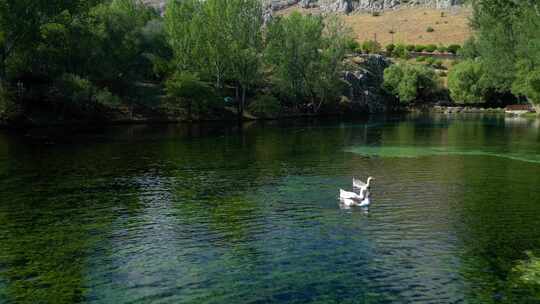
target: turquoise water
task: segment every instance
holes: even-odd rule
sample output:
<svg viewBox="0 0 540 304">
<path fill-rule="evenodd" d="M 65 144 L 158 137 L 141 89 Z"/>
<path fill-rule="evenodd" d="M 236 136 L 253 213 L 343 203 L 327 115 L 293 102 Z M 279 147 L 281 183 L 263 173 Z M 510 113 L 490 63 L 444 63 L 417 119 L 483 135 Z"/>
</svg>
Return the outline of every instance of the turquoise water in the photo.
<svg viewBox="0 0 540 304">
<path fill-rule="evenodd" d="M 540 255 L 540 129 L 535 122 L 494 116 L 466 116 L 452 119 L 444 116 L 422 116 L 373 119 L 348 122 L 320 121 L 248 123 L 242 126 L 204 125 L 123 126 L 94 130 L 33 130 L 22 133 L 0 133 L 0 303 L 538 303 L 538 288 L 521 280 L 515 266 L 527 259 L 527 252 Z M 369 174 L 376 178 L 370 210 L 340 209 L 337 198 L 338 188 L 351 189 L 351 176 L 366 178 Z"/>
</svg>

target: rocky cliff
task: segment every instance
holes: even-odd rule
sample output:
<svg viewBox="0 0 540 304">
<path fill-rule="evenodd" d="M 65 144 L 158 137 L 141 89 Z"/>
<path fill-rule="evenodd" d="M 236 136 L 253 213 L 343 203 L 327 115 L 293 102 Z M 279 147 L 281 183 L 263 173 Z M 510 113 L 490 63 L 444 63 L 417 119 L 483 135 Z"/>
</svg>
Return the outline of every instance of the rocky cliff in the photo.
<svg viewBox="0 0 540 304">
<path fill-rule="evenodd" d="M 461 4 L 463 0 L 261 0 L 268 7 L 275 11 L 284 9 L 294 5 L 299 4 L 304 8 L 318 7 L 326 11 L 331 11 L 349 13 L 353 11 L 378 11 L 395 9 L 403 7 L 415 7 L 413 6 L 430 7 L 440 9 L 447 9 Z M 166 0 L 141 0 L 145 3 L 159 8 L 164 10 Z"/>
<path fill-rule="evenodd" d="M 348 13 L 355 11 L 380 11 L 400 8 L 401 7 L 413 7 L 417 6 L 424 7 L 430 7 L 440 9 L 447 9 L 461 4 L 463 0 L 265 0 L 274 10 L 282 9 L 298 3 L 304 8 L 318 7 L 326 11 L 332 11 Z"/>
</svg>

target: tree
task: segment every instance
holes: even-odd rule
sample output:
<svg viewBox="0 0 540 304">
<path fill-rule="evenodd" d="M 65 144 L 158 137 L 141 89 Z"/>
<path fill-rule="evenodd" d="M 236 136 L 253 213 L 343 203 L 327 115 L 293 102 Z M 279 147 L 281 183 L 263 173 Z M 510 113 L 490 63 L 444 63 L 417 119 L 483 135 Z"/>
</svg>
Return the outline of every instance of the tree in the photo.
<svg viewBox="0 0 540 304">
<path fill-rule="evenodd" d="M 320 48 L 322 44 L 322 34 L 324 26 L 323 17 L 310 15 L 304 16 L 296 12 L 286 17 L 276 18 L 269 26 L 267 36 L 266 57 L 267 61 L 271 65 L 275 83 L 281 93 L 289 99 L 293 104 L 296 107 L 306 99 L 313 95 L 314 88 L 310 86 L 312 77 L 316 77 L 314 63 L 320 62 Z"/>
<path fill-rule="evenodd" d="M 489 87 L 501 92 L 512 92 L 526 97 L 539 110 L 540 99 L 537 93 L 537 83 L 536 79 L 540 66 L 540 38 L 538 34 L 540 30 L 540 12 L 537 4 L 525 1 L 477 0 L 473 2 L 475 8 L 473 24 L 477 30 L 476 45 L 475 52 L 477 52 L 486 72 L 485 79 Z"/>
<path fill-rule="evenodd" d="M 166 81 L 166 90 L 169 97 L 173 99 L 182 107 L 186 109 L 188 121 L 192 119 L 192 113 L 194 106 L 199 112 L 206 106 L 206 102 L 213 97 L 212 87 L 207 83 L 201 80 L 197 75 L 186 72 L 178 72 Z"/>
<path fill-rule="evenodd" d="M 41 31 L 43 27 L 53 23 L 61 24 L 72 19 L 69 17 L 84 13 L 98 1 L 75 0 L 73 1 L 51 0 L 4 0 L 0 2 L 0 83 L 5 83 L 7 77 L 7 73 L 6 69 L 8 61 L 18 52 L 31 55 L 35 47 L 42 40 Z"/>
<path fill-rule="evenodd" d="M 448 86 L 452 99 L 457 103 L 481 103 L 485 102 L 486 92 L 486 88 L 483 82 L 484 71 L 481 63 L 470 60 L 466 60 L 454 66 L 450 72 L 448 78 Z"/>
<path fill-rule="evenodd" d="M 271 68 L 274 83 L 283 96 L 295 107 L 308 101 L 313 111 L 318 112 L 324 103 L 336 100 L 342 89 L 341 75 L 340 74 L 343 69 L 343 61 L 351 36 L 347 27 L 338 18 L 329 18 L 325 19 L 319 16 L 304 16 L 298 13 L 294 13 L 289 16 L 276 19 L 270 24 L 267 36 L 267 44 L 265 56 Z"/>
<path fill-rule="evenodd" d="M 401 103 L 409 103 L 416 101 L 426 100 L 439 90 L 440 84 L 440 80 L 439 79 L 433 70 L 422 65 L 409 64 L 405 63 L 391 66 L 384 71 L 384 80 L 383 87 L 391 93 L 398 97 Z"/>
</svg>

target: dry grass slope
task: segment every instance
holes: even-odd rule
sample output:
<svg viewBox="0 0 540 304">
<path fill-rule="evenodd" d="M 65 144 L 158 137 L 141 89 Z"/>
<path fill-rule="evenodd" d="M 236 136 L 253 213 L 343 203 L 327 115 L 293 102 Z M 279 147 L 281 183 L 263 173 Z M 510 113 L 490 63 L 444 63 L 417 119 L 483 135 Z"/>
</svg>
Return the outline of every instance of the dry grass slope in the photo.
<svg viewBox="0 0 540 304">
<path fill-rule="evenodd" d="M 384 46 L 390 43 L 417 44 L 433 44 L 437 45 L 462 44 L 470 37 L 472 33 L 468 23 L 472 13 L 471 9 L 465 7 L 448 10 L 441 10 L 417 7 L 419 8 L 405 8 L 392 11 L 381 12 L 379 16 L 373 16 L 368 13 L 354 14 L 342 17 L 345 21 L 353 30 L 355 35 L 360 42 L 376 39 Z M 310 13 L 315 14 L 321 13 L 316 9 L 301 9 L 297 5 L 277 13 L 286 15 L 294 11 L 298 11 L 304 14 Z M 427 32 L 429 27 L 433 28 L 433 32 Z"/>
<path fill-rule="evenodd" d="M 435 45 L 463 44 L 472 34 L 469 24 L 469 19 L 471 15 L 471 11 L 466 8 L 455 9 L 451 11 L 442 11 L 433 9 L 419 8 L 408 8 L 394 11 L 383 12 L 380 16 L 375 17 L 370 14 L 352 15 L 343 17 L 346 22 L 353 30 L 358 40 L 363 41 L 376 38 L 383 46 L 390 43 L 417 44 L 437 44 Z M 427 32 L 429 27 L 433 28 L 433 32 Z"/>
</svg>

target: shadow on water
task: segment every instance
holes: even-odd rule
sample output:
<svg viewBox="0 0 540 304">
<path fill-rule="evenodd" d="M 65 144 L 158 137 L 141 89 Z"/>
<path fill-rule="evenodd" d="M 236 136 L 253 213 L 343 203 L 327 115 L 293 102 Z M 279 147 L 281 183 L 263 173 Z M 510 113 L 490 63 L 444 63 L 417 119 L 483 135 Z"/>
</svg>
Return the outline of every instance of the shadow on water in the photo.
<svg viewBox="0 0 540 304">
<path fill-rule="evenodd" d="M 32 130 L 22 134 L 0 134 L 0 226 L 0 303 L 148 302 L 217 303 L 326 303 L 331 302 L 402 303 L 535 303 L 535 292 L 515 279 L 514 267 L 527 258 L 526 251 L 540 251 L 540 205 L 540 165 L 535 161 L 540 150 L 540 135 L 534 122 L 509 120 L 498 116 L 417 116 L 376 118 L 359 121 L 320 120 L 252 122 L 241 125 L 205 124 L 192 125 L 124 126 L 87 130 Z M 337 203 L 337 188 L 350 188 L 351 176 L 376 175 L 373 204 L 367 214 L 359 209 L 341 210 Z"/>
</svg>

